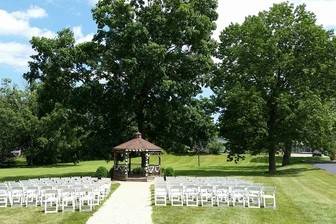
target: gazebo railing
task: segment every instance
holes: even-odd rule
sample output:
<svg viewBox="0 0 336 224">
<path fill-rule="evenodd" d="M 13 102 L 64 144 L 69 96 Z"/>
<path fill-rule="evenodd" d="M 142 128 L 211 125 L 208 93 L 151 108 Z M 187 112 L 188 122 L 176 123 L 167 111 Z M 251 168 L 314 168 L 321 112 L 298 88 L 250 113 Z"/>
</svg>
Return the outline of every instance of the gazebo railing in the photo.
<svg viewBox="0 0 336 224">
<path fill-rule="evenodd" d="M 160 166 L 158 165 L 148 165 L 147 169 L 148 173 L 148 175 L 160 175 Z"/>
<path fill-rule="evenodd" d="M 128 165 L 126 164 L 116 164 L 118 165 L 114 165 L 113 173 L 114 177 L 127 177 L 128 175 Z"/>
</svg>

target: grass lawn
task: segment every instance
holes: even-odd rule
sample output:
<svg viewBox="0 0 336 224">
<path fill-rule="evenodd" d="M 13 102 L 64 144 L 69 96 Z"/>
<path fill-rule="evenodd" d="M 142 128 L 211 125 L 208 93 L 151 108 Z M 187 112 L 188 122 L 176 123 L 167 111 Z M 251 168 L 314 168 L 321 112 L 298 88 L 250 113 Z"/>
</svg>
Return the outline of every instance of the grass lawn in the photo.
<svg viewBox="0 0 336 224">
<path fill-rule="evenodd" d="M 5 208 L 0 208 L 0 224 L 35 224 L 39 223 L 48 224 L 84 224 L 98 207 L 95 208 L 93 212 L 70 212 L 51 214 L 44 214 L 42 207 L 37 207 L 22 208 L 18 207 L 12 208 L 9 207 Z M 0 181 L 9 180 L 15 180 L 32 178 L 37 177 L 48 177 L 71 176 L 78 176 L 93 175 L 98 166 L 104 166 L 110 169 L 112 162 L 107 163 L 104 161 L 90 161 L 88 162 L 82 162 L 78 165 L 68 164 L 62 164 L 55 166 L 50 166 L 29 168 L 21 164 L 21 168 L 4 168 L 0 169 Z M 112 184 L 112 192 L 120 185 L 118 184 Z"/>
<path fill-rule="evenodd" d="M 72 163 L 67 163 L 56 165 L 37 167 L 27 167 L 21 160 L 19 168 L 0 168 L 0 181 L 17 180 L 32 178 L 47 177 L 75 176 L 93 176 L 96 170 L 100 166 L 105 166 L 108 170 L 112 167 L 112 162 L 108 162 L 101 160 L 97 161 L 86 161 L 80 162 L 77 166 Z"/>
<path fill-rule="evenodd" d="M 263 157 L 249 157 L 237 164 L 233 162 L 226 162 L 226 158 L 224 155 L 216 156 L 201 156 L 201 166 L 197 167 L 197 157 L 193 156 L 172 156 L 170 155 L 163 158 L 164 166 L 170 166 L 176 169 L 176 175 L 211 176 L 236 176 L 259 183 L 276 186 L 277 192 L 277 210 L 269 209 L 227 208 L 220 208 L 214 207 L 208 208 L 196 207 L 153 207 L 153 220 L 154 224 L 199 224 L 240 223 L 244 224 L 251 223 L 255 224 L 266 223 L 300 224 L 305 223 L 336 223 L 336 175 L 314 168 L 310 163 L 315 159 L 309 158 L 294 158 L 294 164 L 284 168 L 278 168 L 279 172 L 277 176 L 269 177 L 266 172 L 267 170 L 267 160 Z"/>
<path fill-rule="evenodd" d="M 267 159 L 262 156 L 248 156 L 237 164 L 233 162 L 226 162 L 226 155 L 207 155 L 201 156 L 201 166 L 197 167 L 197 156 L 186 156 L 162 155 L 163 168 L 170 166 L 175 169 L 177 175 L 202 176 L 235 176 L 261 183 L 276 186 L 277 190 L 277 209 L 259 209 L 237 208 L 220 208 L 214 207 L 210 208 L 174 207 L 153 207 L 153 224 L 191 224 L 248 223 L 301 223 L 336 223 L 336 175 L 315 168 L 310 164 L 315 159 L 309 158 L 294 158 L 294 164 L 284 168 L 279 168 L 278 176 L 268 177 L 267 172 Z M 55 166 L 50 166 L 29 168 L 21 164 L 19 168 L 6 168 L 0 169 L 0 181 L 8 180 L 23 179 L 36 177 L 69 176 L 78 176 L 93 175 L 98 166 L 111 167 L 112 163 L 103 161 L 87 161 L 75 166 L 71 164 L 62 164 Z M 49 214 L 45 215 L 40 207 L 36 208 L 0 208 L 0 224 L 18 224 L 43 223 L 52 224 L 56 223 L 69 224 L 84 223 L 93 214 L 84 212 Z M 133 159 L 134 165 L 139 164 L 139 159 Z M 157 163 L 156 158 L 153 157 L 151 163 Z M 113 184 L 114 189 L 118 186 Z"/>
<path fill-rule="evenodd" d="M 68 212 L 60 213 L 62 212 L 51 214 L 45 214 L 42 207 L 16 207 L 12 208 L 8 207 L 6 208 L 0 208 L 0 224 L 36 224 L 40 223 L 47 224 L 84 224 L 89 218 L 99 207 L 94 208 L 93 212 Z M 119 184 L 115 183 L 111 185 L 112 190 L 111 193 L 116 190 Z"/>
</svg>

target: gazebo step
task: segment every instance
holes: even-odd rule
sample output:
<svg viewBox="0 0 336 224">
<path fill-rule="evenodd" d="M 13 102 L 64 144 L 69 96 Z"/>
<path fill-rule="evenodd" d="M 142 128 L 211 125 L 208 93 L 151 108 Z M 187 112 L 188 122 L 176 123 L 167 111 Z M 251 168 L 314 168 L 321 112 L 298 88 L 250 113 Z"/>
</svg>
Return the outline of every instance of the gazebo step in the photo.
<svg viewBox="0 0 336 224">
<path fill-rule="evenodd" d="M 125 180 L 127 181 L 136 182 L 145 182 L 150 181 L 154 179 L 154 177 L 129 177 Z"/>
</svg>

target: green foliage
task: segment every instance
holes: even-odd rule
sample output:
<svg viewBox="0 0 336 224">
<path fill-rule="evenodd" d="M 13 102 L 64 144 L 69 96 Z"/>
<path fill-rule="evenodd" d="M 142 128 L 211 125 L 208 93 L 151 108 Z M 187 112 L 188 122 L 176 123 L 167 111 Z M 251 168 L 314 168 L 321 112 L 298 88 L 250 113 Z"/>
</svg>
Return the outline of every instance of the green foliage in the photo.
<svg viewBox="0 0 336 224">
<path fill-rule="evenodd" d="M 108 177 L 113 178 L 114 171 L 114 167 L 111 167 L 108 174 Z"/>
<path fill-rule="evenodd" d="M 336 151 L 335 150 L 327 152 L 329 153 L 329 156 L 330 160 L 335 161 L 336 159 Z"/>
<path fill-rule="evenodd" d="M 95 177 L 102 178 L 108 177 L 108 171 L 106 167 L 101 166 L 99 167 L 98 167 L 95 173 Z"/>
<path fill-rule="evenodd" d="M 17 89 L 16 87 L 11 85 L 11 81 L 5 79 L 0 86 L 0 165 L 5 165 L 10 161 L 13 156 L 11 153 L 12 150 L 24 150 L 28 146 L 31 139 L 30 133 L 36 129 L 37 122 L 37 118 L 33 114 L 31 106 L 31 93 Z"/>
<path fill-rule="evenodd" d="M 34 37 L 31 42 L 33 48 L 36 52 L 29 64 L 30 70 L 24 76 L 32 86 L 39 82 L 37 94 L 38 109 L 37 113 L 39 117 L 48 116 L 60 108 L 71 111 L 71 115 L 76 122 L 70 122 L 67 128 L 72 129 L 82 128 L 85 132 L 81 149 L 81 158 L 108 158 L 110 148 L 129 138 L 137 129 L 150 140 L 172 151 L 178 148 L 192 147 L 196 144 L 206 144 L 215 128 L 208 111 L 204 111 L 203 106 L 199 106 L 196 97 L 201 91 L 209 74 L 213 68 L 212 56 L 216 46 L 215 42 L 211 37 L 217 17 L 215 0 L 200 0 L 182 1 L 168 0 L 162 1 L 156 0 L 148 2 L 140 0 L 128 1 L 119 1 L 101 0 L 92 11 L 98 29 L 93 41 L 77 45 L 70 29 L 61 30 L 55 38 Z"/>
<path fill-rule="evenodd" d="M 225 150 L 225 148 L 224 143 L 221 142 L 217 139 L 213 139 L 215 140 L 210 141 L 207 146 L 207 148 L 210 154 L 219 154 L 224 152 Z"/>
<path fill-rule="evenodd" d="M 138 175 L 143 175 L 144 173 L 144 168 L 140 167 L 135 167 L 137 168 L 132 169 L 132 173 Z"/>
<path fill-rule="evenodd" d="M 82 140 L 85 133 L 83 129 L 75 124 L 72 119 L 74 115 L 71 110 L 67 110 L 64 108 L 57 106 L 52 112 L 39 119 L 39 127 L 32 141 L 30 146 L 25 152 L 29 165 L 50 164 L 54 164 L 58 162 L 69 162 L 78 163 L 79 161 L 80 149 L 82 145 Z"/>
<path fill-rule="evenodd" d="M 332 32 L 327 31 L 317 24 L 314 14 L 306 10 L 304 5 L 296 6 L 288 3 L 274 4 L 270 10 L 261 12 L 257 15 L 247 17 L 242 24 L 231 24 L 221 32 L 218 53 L 218 57 L 221 61 L 212 81 L 212 87 L 217 96 L 216 103 L 221 110 L 219 120 L 220 133 L 227 141 L 227 148 L 231 158 L 248 150 L 253 153 L 258 153 L 265 150 L 269 153 L 269 172 L 274 174 L 276 169 L 275 164 L 275 153 L 285 145 L 289 145 L 293 142 L 302 142 L 307 146 L 324 147 L 330 138 L 332 133 L 333 119 L 329 119 L 331 113 L 329 105 L 335 95 L 336 53 L 335 37 Z"/>
<path fill-rule="evenodd" d="M 171 167 L 166 167 L 168 168 L 164 168 L 164 175 L 167 176 L 175 176 L 175 170 Z"/>
<path fill-rule="evenodd" d="M 93 11 L 93 16 L 98 26 L 98 30 L 95 39 L 100 50 L 102 59 L 99 69 L 113 75 L 104 75 L 111 95 L 118 98 L 118 104 L 125 110 L 124 114 L 130 118 L 129 122 L 148 138 L 167 149 L 184 148 L 183 145 L 192 146 L 196 138 L 202 139 L 206 138 L 205 134 L 196 132 L 209 132 L 206 126 L 212 123 L 205 123 L 209 116 L 203 118 L 204 113 L 200 108 L 194 105 L 196 100 L 191 100 L 199 93 L 207 75 L 213 66 L 211 56 L 215 48 L 215 43 L 211 38 L 211 33 L 215 29 L 216 11 L 216 1 L 193 1 L 183 2 L 171 0 L 159 1 L 155 0 L 148 3 L 136 0 L 131 2 L 123 1 L 100 1 Z M 189 127 L 188 122 L 196 122 Z M 194 129 L 194 133 L 189 133 Z"/>
<path fill-rule="evenodd" d="M 180 153 L 184 153 L 188 151 L 204 151 L 209 141 L 215 136 L 217 129 L 215 125 L 211 116 L 211 111 L 208 99 L 201 99 L 197 100 L 192 100 L 191 105 L 178 108 L 171 114 L 173 119 L 170 120 L 169 124 L 168 124 L 160 130 L 160 138 L 162 133 L 168 139 L 160 139 L 160 144 L 162 141 L 163 146 L 167 145 L 166 148 L 170 151 Z M 174 133 L 171 131 L 174 130 Z"/>
<path fill-rule="evenodd" d="M 103 158 L 108 159 L 110 147 L 118 143 L 127 136 L 123 126 L 127 126 L 124 122 L 126 117 L 122 109 L 118 108 L 118 100 L 110 95 L 103 85 L 99 83 L 100 78 L 90 77 L 95 73 L 92 69 L 95 63 L 97 55 L 95 51 L 95 43 L 86 43 L 75 45 L 75 39 L 72 31 L 66 29 L 58 33 L 57 37 L 53 38 L 44 38 L 34 37 L 31 42 L 32 46 L 38 54 L 32 56 L 32 60 L 30 63 L 30 70 L 24 76 L 36 90 L 37 96 L 37 105 L 36 113 L 39 117 L 41 121 L 41 128 L 44 129 L 40 134 L 43 139 L 36 141 L 34 147 L 30 150 L 29 155 L 34 157 L 38 161 L 30 160 L 33 163 L 54 163 L 58 161 L 66 161 L 77 162 L 80 158 L 84 159 Z M 47 151 L 51 148 L 52 149 L 48 157 L 39 159 L 39 155 L 46 154 L 42 151 Z M 112 102 L 105 101 L 112 99 Z"/>
</svg>

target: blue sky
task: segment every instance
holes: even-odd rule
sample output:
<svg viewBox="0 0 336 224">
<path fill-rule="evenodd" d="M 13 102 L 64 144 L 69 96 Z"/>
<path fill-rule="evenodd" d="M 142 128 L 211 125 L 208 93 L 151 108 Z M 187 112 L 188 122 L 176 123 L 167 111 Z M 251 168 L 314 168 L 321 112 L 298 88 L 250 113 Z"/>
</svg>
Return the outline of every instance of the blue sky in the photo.
<svg viewBox="0 0 336 224">
<path fill-rule="evenodd" d="M 0 0 L 0 79 L 5 78 L 11 78 L 18 86 L 22 87 L 27 83 L 23 80 L 22 75 L 27 69 L 27 62 L 30 56 L 33 52 L 30 47 L 29 40 L 35 35 L 51 37 L 58 31 L 66 27 L 72 28 L 75 32 L 77 41 L 81 42 L 90 39 L 92 35 L 96 30 L 96 26 L 92 18 L 91 11 L 94 2 L 89 0 L 4 0 Z"/>
<path fill-rule="evenodd" d="M 31 48 L 29 42 L 32 36 L 40 36 L 53 37 L 56 32 L 66 27 L 73 29 L 77 42 L 81 42 L 90 40 L 95 32 L 96 27 L 91 15 L 91 9 L 98 0 L 0 0 L 0 79 L 5 78 L 9 78 L 20 87 L 24 87 L 26 83 L 22 78 L 22 74 L 27 71 L 27 63 L 29 56 L 34 53 Z M 268 8 L 274 3 L 282 2 L 278 0 L 219 0 L 219 5 L 218 9 L 219 17 L 217 24 L 218 29 L 214 33 L 214 38 L 218 38 L 220 31 L 226 26 L 232 22 L 242 22 L 246 15 L 255 14 L 260 11 Z M 316 14 L 318 23 L 329 29 L 336 28 L 336 13 L 334 13 L 336 6 L 336 0 L 311 0 L 307 1 L 301 0 L 290 0 L 295 4 L 306 3 L 308 9 Z M 206 96 L 211 92 L 207 91 Z"/>
</svg>

